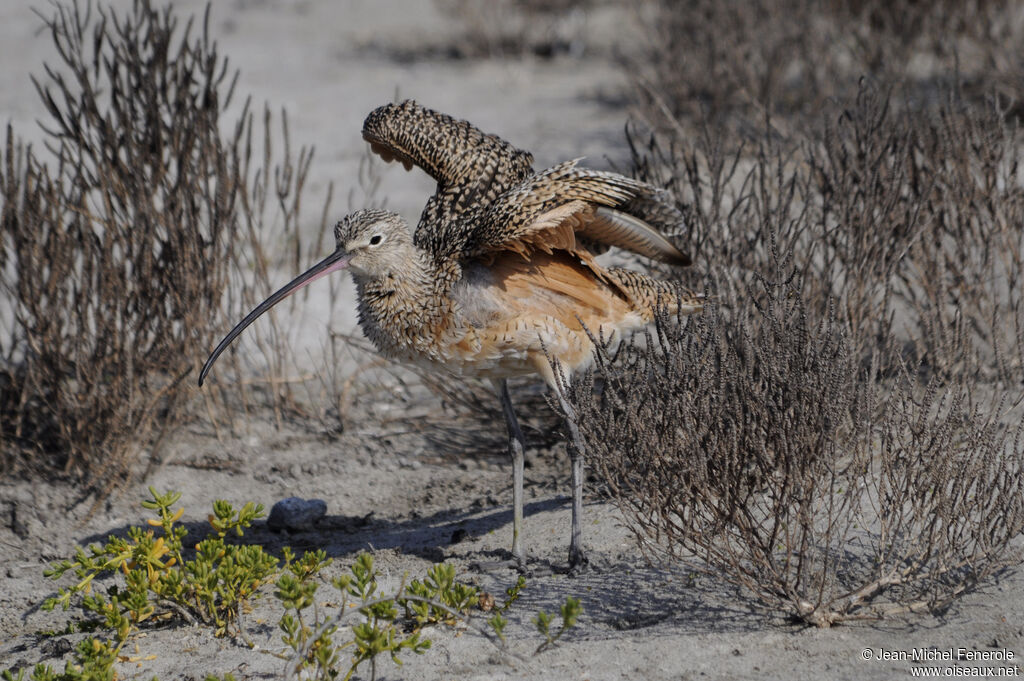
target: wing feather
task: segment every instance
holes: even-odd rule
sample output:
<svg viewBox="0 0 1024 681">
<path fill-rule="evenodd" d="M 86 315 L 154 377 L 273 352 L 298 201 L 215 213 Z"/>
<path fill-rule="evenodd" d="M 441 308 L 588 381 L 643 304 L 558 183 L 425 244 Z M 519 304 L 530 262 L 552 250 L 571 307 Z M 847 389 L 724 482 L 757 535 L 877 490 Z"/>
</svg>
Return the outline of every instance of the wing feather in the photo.
<svg viewBox="0 0 1024 681">
<path fill-rule="evenodd" d="M 665 191 L 622 175 L 578 167 L 578 159 L 559 164 L 537 174 L 532 169 L 532 155 L 493 135 L 485 134 L 471 124 L 408 101 L 385 105 L 369 113 L 362 132 L 372 151 L 387 161 L 398 161 L 408 169 L 417 165 L 437 181 L 437 191 L 427 202 L 414 235 L 415 242 L 441 260 L 463 261 L 510 249 L 527 257 L 534 251 L 565 250 L 591 263 L 594 254 L 611 245 L 682 266 L 691 262 L 667 237 L 683 226 L 683 217 Z"/>
<path fill-rule="evenodd" d="M 692 264 L 690 257 L 678 249 L 675 245 L 646 222 L 625 212 L 601 206 L 596 208 L 593 219 L 583 224 L 581 229 L 577 229 L 577 235 L 592 241 L 632 251 L 642 255 L 674 264 L 685 266 Z"/>
<path fill-rule="evenodd" d="M 466 239 L 459 247 L 463 258 L 503 249 L 525 252 L 534 247 L 548 252 L 548 247 L 578 252 L 589 251 L 588 244 L 617 247 L 678 265 L 690 265 L 690 258 L 657 229 L 641 217 L 625 212 L 628 207 L 637 205 L 639 196 L 649 203 L 658 191 L 642 182 L 612 173 L 578 168 L 573 160 L 537 174 L 478 213 L 467 213 L 463 218 L 471 222 L 465 225 Z M 681 216 L 669 203 L 661 211 L 660 227 L 678 229 L 681 225 Z M 673 225 L 670 220 L 673 210 L 680 219 Z M 572 239 L 566 239 L 562 233 L 568 229 L 572 231 Z M 648 209 L 643 215 L 654 215 Z"/>
<path fill-rule="evenodd" d="M 418 229 L 432 229 L 436 225 L 451 221 L 467 208 L 487 205 L 533 174 L 532 155 L 513 146 L 499 137 L 484 133 L 466 121 L 423 107 L 412 100 L 380 106 L 369 114 L 364 123 L 362 134 L 372 150 L 386 161 L 400 161 L 408 170 L 415 164 L 437 181 L 437 189 L 424 211 Z"/>
</svg>

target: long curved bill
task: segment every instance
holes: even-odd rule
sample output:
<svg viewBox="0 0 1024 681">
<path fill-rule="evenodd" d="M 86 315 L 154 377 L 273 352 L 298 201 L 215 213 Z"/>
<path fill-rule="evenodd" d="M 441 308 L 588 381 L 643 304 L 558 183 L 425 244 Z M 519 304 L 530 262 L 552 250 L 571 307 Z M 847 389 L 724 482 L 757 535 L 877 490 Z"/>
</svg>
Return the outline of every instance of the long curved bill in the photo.
<svg viewBox="0 0 1024 681">
<path fill-rule="evenodd" d="M 343 250 L 339 249 L 305 272 L 301 274 L 261 303 L 230 331 L 213 351 L 201 370 L 198 383 L 201 386 L 216 360 L 230 344 L 240 334 L 262 314 L 287 297 L 303 287 L 332 272 L 347 268 L 352 255 Z"/>
</svg>

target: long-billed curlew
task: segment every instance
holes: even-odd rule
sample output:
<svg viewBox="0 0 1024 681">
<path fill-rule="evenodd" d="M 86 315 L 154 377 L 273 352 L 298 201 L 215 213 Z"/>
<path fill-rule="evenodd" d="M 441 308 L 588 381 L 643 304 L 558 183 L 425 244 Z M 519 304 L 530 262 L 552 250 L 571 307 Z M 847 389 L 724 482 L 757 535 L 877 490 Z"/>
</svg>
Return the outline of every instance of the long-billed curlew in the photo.
<svg viewBox="0 0 1024 681">
<path fill-rule="evenodd" d="M 336 251 L 265 300 L 227 334 L 205 363 L 199 379 L 200 386 L 220 353 L 255 319 L 285 297 L 328 273 L 347 268 L 356 282 L 360 326 L 383 356 L 459 376 L 490 378 L 500 398 L 509 434 L 509 449 L 513 462 L 513 558 L 521 570 L 525 564 L 522 537 L 524 440 L 512 406 L 506 380 L 514 375 L 539 374 L 558 396 L 569 429 L 573 501 L 569 563 L 572 570 L 586 562 L 580 539 L 584 450 L 573 408 L 565 399 L 557 373 L 570 374 L 592 362 L 592 337 L 617 338 L 652 321 L 657 305 L 686 314 L 701 309 L 700 298 L 675 285 L 630 270 L 599 265 L 593 257 L 612 245 L 682 266 L 691 261 L 661 233 L 680 227 L 683 218 L 662 190 L 617 174 L 579 168 L 575 159 L 535 174 L 531 155 L 466 123 L 408 101 L 379 107 L 364 121 L 363 136 L 383 159 L 421 167 L 437 181 L 437 190 L 427 203 L 414 234 L 400 215 L 380 210 L 361 210 L 342 219 L 335 228 Z"/>
</svg>

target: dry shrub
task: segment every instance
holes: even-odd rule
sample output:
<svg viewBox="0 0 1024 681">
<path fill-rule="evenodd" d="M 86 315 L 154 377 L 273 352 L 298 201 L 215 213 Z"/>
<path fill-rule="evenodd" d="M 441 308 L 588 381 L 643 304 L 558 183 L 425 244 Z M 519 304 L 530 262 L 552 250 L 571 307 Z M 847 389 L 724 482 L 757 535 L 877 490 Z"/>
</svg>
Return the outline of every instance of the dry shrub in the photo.
<svg viewBox="0 0 1024 681">
<path fill-rule="evenodd" d="M 852 106 L 843 111 L 836 126 L 824 125 L 823 141 L 805 153 L 812 184 L 809 200 L 821 209 L 810 237 L 821 244 L 822 260 L 809 266 L 831 284 L 827 294 L 842 301 L 861 354 L 894 335 L 904 342 L 904 355 L 919 371 L 951 381 L 1019 385 L 1022 377 L 1021 286 L 1024 269 L 1020 225 L 1024 219 L 1024 171 L 1018 163 L 1024 137 L 997 98 L 969 105 L 952 91 L 929 108 L 890 107 L 888 97 L 863 87 Z"/>
<path fill-rule="evenodd" d="M 919 328 L 916 355 L 927 368 L 948 375 L 957 371 L 975 380 L 1019 387 L 1024 373 L 1024 234 L 1024 168 L 1020 163 L 1024 136 L 1005 104 L 994 98 L 972 107 L 953 97 L 936 112 L 919 120 L 914 172 L 930 184 L 920 203 L 924 230 L 910 248 L 900 278 L 899 294 Z"/>
<path fill-rule="evenodd" d="M 1008 432 L 995 413 L 972 401 L 968 385 L 920 384 L 905 374 L 893 385 L 880 379 L 878 363 L 866 369 L 853 355 L 845 328 L 833 317 L 814 320 L 805 302 L 800 280 L 761 280 L 749 294 L 761 303 L 730 314 L 715 306 L 681 326 L 663 315 L 658 321 L 656 338 L 646 345 L 628 344 L 614 361 L 602 356 L 604 386 L 597 398 L 588 380 L 576 382 L 569 393 L 585 426 L 588 450 L 649 558 L 695 555 L 705 561 L 711 573 L 743 587 L 764 609 L 819 626 L 910 611 L 943 609 L 956 597 L 1021 558 L 1011 542 L 1024 528 L 1024 422 Z"/>
<path fill-rule="evenodd" d="M 208 12 L 199 29 L 191 18 L 183 28 L 170 7 L 156 9 L 147 0 L 137 0 L 125 14 L 73 1 L 55 4 L 45 23 L 61 59 L 35 84 L 51 118 L 44 124 L 49 160 L 20 144 L 9 129 L 0 180 L 3 198 L 0 252 L 4 298 L 11 306 L 3 310 L 0 433 L 2 471 L 62 469 L 104 492 L 125 477 L 141 446 L 152 445 L 185 414 L 191 382 L 183 380 L 226 329 L 266 293 L 268 255 L 264 245 L 277 236 L 263 216 L 276 208 L 281 233 L 295 232 L 311 151 L 302 149 L 294 161 L 284 120 L 285 154 L 271 152 L 271 119 L 265 114 L 263 155 L 256 158 L 252 138 L 256 127 L 247 102 L 237 122 L 225 136 L 222 116 L 233 96 L 235 77 L 208 34 Z M 272 334 L 263 351 L 277 361 L 288 348 Z M 227 399 L 207 396 L 208 406 L 227 405 Z"/>
<path fill-rule="evenodd" d="M 6 468 L 15 443 L 62 460 L 62 467 L 93 480 L 119 477 L 129 462 L 129 443 L 148 440 L 154 427 L 174 421 L 182 405 L 182 379 L 212 337 L 209 321 L 216 318 L 228 273 L 227 249 L 237 234 L 238 159 L 231 142 L 222 142 L 218 117 L 231 98 L 232 82 L 204 27 L 196 36 L 190 26 L 175 40 L 176 22 L 168 11 L 157 12 L 140 2 L 123 18 L 99 9 L 95 24 L 88 7 L 58 5 L 47 25 L 62 62 L 35 84 L 50 116 L 45 129 L 54 165 L 45 164 L 31 149 L 21 149 L 9 129 L 3 180 L 4 288 L 13 303 L 13 326 L 2 340 L 5 359 L 4 432 Z"/>
<path fill-rule="evenodd" d="M 632 66 L 641 77 L 644 115 L 654 124 L 666 113 L 688 124 L 707 116 L 728 126 L 732 133 L 746 135 L 760 128 L 752 123 L 769 115 L 778 132 L 788 135 L 820 122 L 819 113 L 831 99 L 853 97 L 859 79 L 866 74 L 881 83 L 897 82 L 916 99 L 933 98 L 940 88 L 960 82 L 972 99 L 995 91 L 1012 95 L 1018 90 L 1021 61 L 1018 45 L 1024 37 L 1019 4 L 1005 0 L 940 0 L 936 2 L 860 0 L 753 0 L 664 0 L 655 3 L 646 23 L 648 51 Z"/>
<path fill-rule="evenodd" d="M 705 313 L 678 324 L 662 315 L 652 338 L 625 346 L 616 357 L 599 356 L 604 388 L 595 393 L 592 375 L 574 384 L 571 392 L 593 459 L 649 555 L 692 553 L 707 561 L 710 571 L 744 587 L 762 606 L 819 626 L 907 611 L 939 610 L 986 578 L 1022 560 L 1013 542 L 1024 529 L 1024 423 L 1016 403 L 1024 377 L 1020 281 L 1024 273 L 1022 136 L 997 99 L 969 105 L 953 91 L 925 107 L 893 106 L 890 94 L 863 83 L 857 96 L 826 108 L 825 123 L 784 139 L 770 123 L 760 140 L 727 152 L 720 128 L 689 139 L 680 123 L 647 138 L 632 132 L 638 175 L 687 199 L 690 250 L 705 256 L 706 271 L 687 274 L 690 286 L 707 287 L 710 303 Z"/>
<path fill-rule="evenodd" d="M 706 257 L 686 283 L 709 291 L 708 311 L 681 324 L 661 316 L 653 337 L 598 360 L 607 378 L 600 394 L 591 393 L 592 376 L 572 388 L 594 458 L 644 548 L 651 555 L 697 554 L 713 572 L 743 587 L 762 607 L 817 626 L 902 612 L 941 609 L 988 577 L 1020 563 L 1019 537 L 1024 528 L 1024 428 L 1019 399 L 1024 377 L 1024 231 L 1024 137 L 1019 129 L 1019 9 L 1014 2 L 891 3 L 764 0 L 754 2 L 656 2 L 650 56 L 639 78 L 642 117 L 654 132 L 630 131 L 637 176 L 668 188 L 683 201 L 688 220 L 687 248 Z"/>
<path fill-rule="evenodd" d="M 707 255 L 707 267 L 682 273 L 691 287 L 702 288 L 701 275 L 720 300 L 740 300 L 771 259 L 772 244 L 791 258 L 796 272 L 806 277 L 804 297 L 819 319 L 832 304 L 849 330 L 857 357 L 883 346 L 895 348 L 900 356 L 882 359 L 889 368 L 902 359 L 912 361 L 915 370 L 1014 383 L 1024 372 L 1021 284 L 1024 273 L 1024 253 L 1020 225 L 1024 219 L 1024 170 L 1018 160 L 1024 136 L 997 98 L 969 106 L 952 91 L 931 108 L 893 107 L 890 93 L 863 82 L 857 96 L 826 109 L 821 127 L 784 141 L 768 131 L 761 139 L 728 152 L 722 141 L 726 128 L 708 129 L 691 141 L 678 126 L 658 135 L 629 130 L 637 175 L 684 198 L 688 232 L 682 237 L 688 250 Z M 884 342 L 893 335 L 902 345 Z"/>
</svg>

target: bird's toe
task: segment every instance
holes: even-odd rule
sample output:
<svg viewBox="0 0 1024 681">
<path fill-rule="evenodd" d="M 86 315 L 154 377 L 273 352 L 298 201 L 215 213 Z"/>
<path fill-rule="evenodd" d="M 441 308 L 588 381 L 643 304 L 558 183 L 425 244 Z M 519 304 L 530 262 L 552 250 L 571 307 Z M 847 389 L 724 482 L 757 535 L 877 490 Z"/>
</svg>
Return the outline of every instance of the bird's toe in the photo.
<svg viewBox="0 0 1024 681">
<path fill-rule="evenodd" d="M 578 549 L 570 551 L 569 562 L 567 573 L 569 577 L 576 577 L 590 570 L 590 561 L 586 553 L 582 549 Z"/>
</svg>

